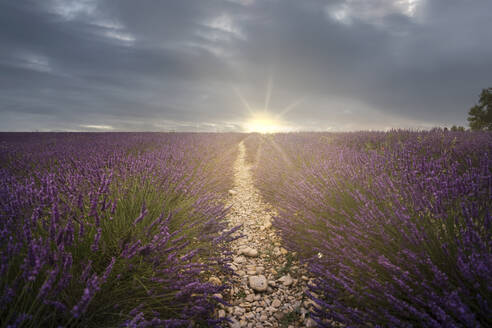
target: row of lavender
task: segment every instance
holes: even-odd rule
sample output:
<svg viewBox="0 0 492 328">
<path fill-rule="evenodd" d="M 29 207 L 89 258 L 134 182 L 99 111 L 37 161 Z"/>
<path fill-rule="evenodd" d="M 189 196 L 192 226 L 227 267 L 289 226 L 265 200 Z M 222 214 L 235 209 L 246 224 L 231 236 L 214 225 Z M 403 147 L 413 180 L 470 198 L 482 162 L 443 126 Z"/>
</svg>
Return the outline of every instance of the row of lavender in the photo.
<svg viewBox="0 0 492 328">
<path fill-rule="evenodd" d="M 214 307 L 222 300 L 212 295 L 226 288 L 208 283 L 208 277 L 226 269 L 222 258 L 229 236 L 224 230 L 225 207 L 220 200 L 232 183 L 232 168 L 241 135 L 124 133 L 106 134 L 56 133 L 45 134 L 31 133 L 22 134 L 0 134 L 0 327 L 75 326 L 93 327 L 124 326 L 128 327 L 214 325 L 218 323 L 212 318 Z"/>
<path fill-rule="evenodd" d="M 337 134 L 323 133 L 302 133 L 250 136 L 245 142 L 247 148 L 256 152 L 248 157 L 257 161 L 254 170 L 255 182 L 266 198 L 280 210 L 273 224 L 279 229 L 288 248 L 299 253 L 301 259 L 309 263 L 310 270 L 316 279 L 308 294 L 316 302 L 314 317 L 321 327 L 330 327 L 332 320 L 349 326 L 436 327 L 491 327 L 492 323 L 492 139 L 492 133 L 450 132 L 436 129 L 428 132 L 394 131 Z"/>
</svg>

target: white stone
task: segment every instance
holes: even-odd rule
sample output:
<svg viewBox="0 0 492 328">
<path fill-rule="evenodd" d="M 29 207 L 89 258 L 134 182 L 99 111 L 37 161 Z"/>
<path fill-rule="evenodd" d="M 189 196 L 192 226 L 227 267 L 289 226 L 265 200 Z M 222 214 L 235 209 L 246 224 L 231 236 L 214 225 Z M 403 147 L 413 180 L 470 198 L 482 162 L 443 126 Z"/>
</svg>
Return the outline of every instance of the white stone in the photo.
<svg viewBox="0 0 492 328">
<path fill-rule="evenodd" d="M 288 275 L 283 276 L 277 280 L 281 282 L 282 282 L 284 286 L 290 286 L 293 282 L 293 280 L 291 276 L 289 275 L 291 274 L 286 274 Z"/>
<path fill-rule="evenodd" d="M 234 263 L 240 264 L 244 262 L 246 260 L 244 256 L 238 256 L 233 259 Z"/>
<path fill-rule="evenodd" d="M 259 276 L 250 276 L 249 279 L 249 284 L 252 289 L 258 291 L 266 291 L 268 286 L 266 277 L 262 275 L 257 275 Z"/>
<path fill-rule="evenodd" d="M 245 318 L 251 320 L 255 318 L 254 314 L 251 312 L 249 312 L 245 314 Z"/>
<path fill-rule="evenodd" d="M 242 316 L 240 315 L 244 314 L 245 310 L 242 308 L 238 306 L 234 307 L 234 315 L 238 316 Z"/>
<path fill-rule="evenodd" d="M 238 255 L 244 255 L 250 257 L 256 257 L 258 256 L 258 252 L 257 250 L 250 247 L 244 247 L 246 248 L 242 248 L 238 251 Z"/>
<path fill-rule="evenodd" d="M 256 295 L 252 294 L 248 294 L 245 298 L 246 301 L 249 302 L 253 302 L 254 300 L 254 296 Z"/>
</svg>

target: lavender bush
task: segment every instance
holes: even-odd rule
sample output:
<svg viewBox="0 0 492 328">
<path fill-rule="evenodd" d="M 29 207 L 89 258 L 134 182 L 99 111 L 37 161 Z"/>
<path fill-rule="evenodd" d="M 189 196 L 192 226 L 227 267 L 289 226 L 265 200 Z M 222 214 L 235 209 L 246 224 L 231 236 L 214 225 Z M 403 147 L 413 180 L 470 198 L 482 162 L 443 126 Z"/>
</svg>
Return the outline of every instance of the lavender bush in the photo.
<svg viewBox="0 0 492 328">
<path fill-rule="evenodd" d="M 232 164 L 236 157 L 239 135 L 193 134 L 159 134 L 125 133 L 118 134 L 34 133 L 6 133 L 0 135 L 0 327 L 70 326 L 101 327 L 109 326 L 144 327 L 156 326 L 175 327 L 219 324 L 212 317 L 213 309 L 222 300 L 212 295 L 222 292 L 226 286 L 217 286 L 207 282 L 209 276 L 225 270 L 224 257 L 229 234 L 222 232 L 225 228 L 223 220 L 226 211 L 221 199 L 232 183 Z"/>
<path fill-rule="evenodd" d="M 250 137 L 248 150 L 257 153 L 249 156 L 258 158 L 254 169 L 255 181 L 265 197 L 280 210 L 273 224 L 279 229 L 288 248 L 299 253 L 316 279 L 308 294 L 316 304 L 313 316 L 321 327 L 330 327 L 334 321 L 353 327 L 380 326 L 405 327 L 492 327 L 492 230 L 491 225 L 492 195 L 492 133 L 450 132 L 437 129 L 429 132 L 396 131 L 348 133 L 344 134 L 314 133 L 281 134 Z"/>
</svg>

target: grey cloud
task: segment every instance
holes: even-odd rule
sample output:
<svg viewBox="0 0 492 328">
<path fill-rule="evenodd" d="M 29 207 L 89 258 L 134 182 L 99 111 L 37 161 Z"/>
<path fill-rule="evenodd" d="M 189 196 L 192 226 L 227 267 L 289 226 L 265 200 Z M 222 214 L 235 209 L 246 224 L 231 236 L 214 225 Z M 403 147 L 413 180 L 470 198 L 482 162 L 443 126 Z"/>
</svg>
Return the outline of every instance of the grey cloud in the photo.
<svg viewBox="0 0 492 328">
<path fill-rule="evenodd" d="M 384 128 L 388 126 L 421 127 L 443 124 L 465 124 L 466 111 L 476 100 L 481 89 L 492 85 L 492 5 L 491 1 L 420 0 L 415 7 L 403 7 L 392 0 L 298 1 L 293 0 L 219 1 L 95 1 L 3 1 L 0 6 L 0 130 L 65 129 L 78 130 L 88 126 L 109 125 L 115 130 L 216 130 L 241 129 L 241 121 L 249 116 L 233 90 L 239 90 L 254 109 L 264 107 L 268 77 L 274 78 L 270 109 L 276 113 L 302 97 L 302 102 L 283 117 L 300 128 L 313 129 L 339 129 Z"/>
</svg>

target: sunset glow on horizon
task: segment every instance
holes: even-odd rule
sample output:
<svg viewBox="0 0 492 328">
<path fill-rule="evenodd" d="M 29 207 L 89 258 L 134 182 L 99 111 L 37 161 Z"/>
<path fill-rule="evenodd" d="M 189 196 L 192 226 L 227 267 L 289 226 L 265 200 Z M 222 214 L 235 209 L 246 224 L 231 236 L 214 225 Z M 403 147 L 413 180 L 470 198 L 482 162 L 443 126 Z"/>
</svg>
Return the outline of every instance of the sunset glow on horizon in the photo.
<svg viewBox="0 0 492 328">
<path fill-rule="evenodd" d="M 267 133 L 286 132 L 292 131 L 295 129 L 286 122 L 272 114 L 267 111 L 253 113 L 243 125 L 243 129 L 247 132 Z"/>
</svg>

